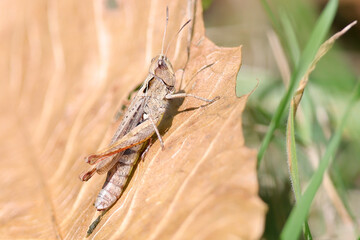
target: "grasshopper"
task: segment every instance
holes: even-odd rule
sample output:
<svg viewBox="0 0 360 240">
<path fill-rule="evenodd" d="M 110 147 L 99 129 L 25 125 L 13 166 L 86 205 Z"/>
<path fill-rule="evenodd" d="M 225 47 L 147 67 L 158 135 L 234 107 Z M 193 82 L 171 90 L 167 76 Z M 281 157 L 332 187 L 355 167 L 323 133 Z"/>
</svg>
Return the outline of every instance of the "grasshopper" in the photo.
<svg viewBox="0 0 360 240">
<path fill-rule="evenodd" d="M 168 20 L 168 7 L 166 10 L 166 22 L 163 39 L 161 54 L 152 59 L 149 69 L 148 75 L 137 94 L 133 99 L 110 143 L 109 147 L 85 158 L 86 162 L 94 166 L 79 176 L 82 181 L 88 181 L 95 173 L 102 174 L 107 172 L 107 178 L 95 202 L 95 206 L 97 210 L 105 210 L 112 206 L 120 196 L 134 165 L 137 161 L 145 143 L 149 139 L 156 133 L 161 145 L 164 150 L 164 142 L 157 127 L 169 105 L 169 100 L 179 98 L 192 97 L 210 103 L 215 101 L 217 97 L 211 100 L 185 93 L 175 93 L 175 73 L 171 63 L 166 56 L 167 51 L 170 45 L 171 40 L 164 55 L 164 44 Z M 180 29 L 175 36 L 177 36 L 181 31 L 190 21 L 189 19 Z"/>
</svg>

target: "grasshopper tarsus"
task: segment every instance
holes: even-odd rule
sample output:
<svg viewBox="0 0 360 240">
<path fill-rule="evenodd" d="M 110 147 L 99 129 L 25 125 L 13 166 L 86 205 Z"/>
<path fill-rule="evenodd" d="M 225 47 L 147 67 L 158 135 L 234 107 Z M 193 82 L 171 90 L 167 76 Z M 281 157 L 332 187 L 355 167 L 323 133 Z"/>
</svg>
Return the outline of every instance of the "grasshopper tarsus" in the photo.
<svg viewBox="0 0 360 240">
<path fill-rule="evenodd" d="M 220 99 L 220 96 L 217 96 L 211 100 L 210 103 L 214 102 Z"/>
</svg>

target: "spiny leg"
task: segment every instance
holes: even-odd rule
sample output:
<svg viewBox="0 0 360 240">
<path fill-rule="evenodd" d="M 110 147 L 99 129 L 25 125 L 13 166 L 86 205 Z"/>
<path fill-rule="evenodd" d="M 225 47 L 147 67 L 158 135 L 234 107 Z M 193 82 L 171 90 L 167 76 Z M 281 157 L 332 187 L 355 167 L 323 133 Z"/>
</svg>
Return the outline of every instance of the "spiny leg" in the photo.
<svg viewBox="0 0 360 240">
<path fill-rule="evenodd" d="M 108 148 L 107 148 L 102 151 L 100 151 L 95 154 L 91 155 L 86 158 L 86 162 L 99 162 L 101 158 L 106 159 L 108 159 L 106 157 L 110 156 L 123 151 L 137 145 L 142 143 L 149 139 L 153 134 L 154 133 L 154 129 L 153 124 L 149 121 L 145 121 L 137 126 L 124 136 Z"/>
</svg>

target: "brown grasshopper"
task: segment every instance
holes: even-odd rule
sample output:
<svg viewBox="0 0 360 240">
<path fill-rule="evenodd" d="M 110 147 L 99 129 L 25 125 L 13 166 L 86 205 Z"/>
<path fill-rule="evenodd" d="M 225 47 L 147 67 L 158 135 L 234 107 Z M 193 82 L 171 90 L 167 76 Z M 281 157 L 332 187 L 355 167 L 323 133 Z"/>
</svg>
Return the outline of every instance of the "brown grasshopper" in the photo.
<svg viewBox="0 0 360 240">
<path fill-rule="evenodd" d="M 108 172 L 106 181 L 95 202 L 95 207 L 100 211 L 111 207 L 120 196 L 126 183 L 130 173 L 139 156 L 145 142 L 155 133 L 159 139 L 162 149 L 164 149 L 164 142 L 157 127 L 169 105 L 169 100 L 177 98 L 192 97 L 209 103 L 214 102 L 217 98 L 210 100 L 190 94 L 182 93 L 175 93 L 175 74 L 172 66 L 166 55 L 167 49 L 164 55 L 164 43 L 168 21 L 168 8 L 166 11 L 166 24 L 163 39 L 162 49 L 160 55 L 152 59 L 148 75 L 139 91 L 132 101 L 121 123 L 112 139 L 109 147 L 92 155 L 86 156 L 86 162 L 94 166 L 79 176 L 82 181 L 88 181 L 95 173 L 101 174 Z M 175 36 L 179 34 L 181 31 L 190 21 L 189 19 L 180 29 Z"/>
</svg>

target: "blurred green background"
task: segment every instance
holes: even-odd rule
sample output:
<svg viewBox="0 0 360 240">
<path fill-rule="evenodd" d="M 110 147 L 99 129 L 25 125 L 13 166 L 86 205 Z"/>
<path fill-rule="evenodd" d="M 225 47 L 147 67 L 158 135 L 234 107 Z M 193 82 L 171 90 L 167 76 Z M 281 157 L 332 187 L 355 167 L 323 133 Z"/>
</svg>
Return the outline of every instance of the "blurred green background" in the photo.
<svg viewBox="0 0 360 240">
<path fill-rule="evenodd" d="M 243 45 L 242 66 L 238 74 L 236 92 L 240 96 L 252 90 L 259 80 L 259 85 L 250 98 L 243 117 L 243 125 L 246 145 L 259 150 L 275 111 L 289 85 L 289 78 L 296 71 L 300 59 L 312 33 L 317 20 L 328 2 L 323 0 L 311 1 L 300 0 L 288 1 L 284 0 L 262 1 L 240 0 L 203 0 L 205 26 L 207 36 L 218 45 L 227 47 Z M 360 78 L 360 24 L 358 23 L 336 42 L 332 48 L 320 61 L 311 75 L 295 119 L 295 139 L 301 189 L 304 191 L 329 145 L 330 140 L 344 115 L 344 110 L 349 104 L 349 99 Z M 360 101 L 355 101 L 342 132 L 340 141 L 331 157 L 332 162 L 311 205 L 308 220 L 312 237 L 316 239 L 358 239 L 360 210 L 358 206 L 360 201 Z M 287 106 L 285 117 L 282 117 L 262 160 L 258 172 L 260 197 L 269 205 L 263 239 L 278 239 L 283 228 L 295 203 L 287 162 L 286 137 L 287 115 L 289 111 Z M 330 25 L 330 31 L 326 36 L 325 40 L 355 20 L 360 19 L 360 1 L 356 0 L 339 0 L 334 20 Z"/>
</svg>

